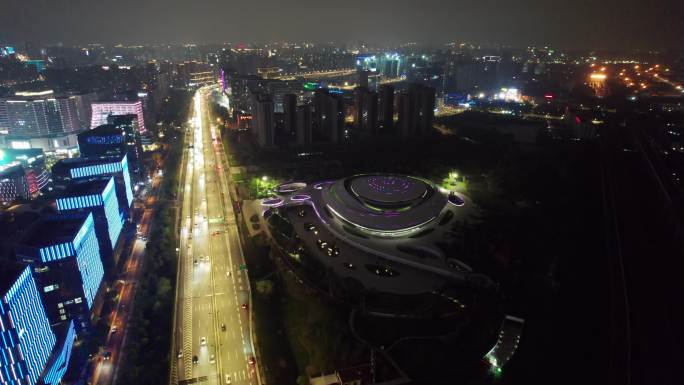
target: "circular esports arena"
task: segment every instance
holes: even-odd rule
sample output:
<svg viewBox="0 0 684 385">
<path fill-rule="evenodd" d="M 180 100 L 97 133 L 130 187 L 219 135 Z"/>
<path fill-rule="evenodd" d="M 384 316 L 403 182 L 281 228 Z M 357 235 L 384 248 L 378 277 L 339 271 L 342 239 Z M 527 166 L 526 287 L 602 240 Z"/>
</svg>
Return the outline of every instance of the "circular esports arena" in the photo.
<svg viewBox="0 0 684 385">
<path fill-rule="evenodd" d="M 448 195 L 442 192 L 431 183 L 422 179 L 410 176 L 387 174 L 356 175 L 336 181 L 326 189 L 322 189 L 322 200 L 326 207 L 339 219 L 357 228 L 377 236 L 389 236 L 393 237 L 410 235 L 437 218 L 448 202 Z"/>
<path fill-rule="evenodd" d="M 285 185 L 278 197 L 262 201 L 268 231 L 284 268 L 294 273 L 298 281 L 354 310 L 349 320 L 360 339 L 378 346 L 395 346 L 388 354 L 410 375 L 420 378 L 428 372 L 442 378 L 445 369 L 455 368 L 454 362 L 460 362 L 465 367 L 479 362 L 495 343 L 501 318 L 497 285 L 479 269 L 478 255 L 468 250 L 465 228 L 477 225 L 479 209 L 466 196 L 445 190 L 422 178 L 392 174 L 363 174 L 330 181 L 323 181 L 307 185 L 290 183 Z M 424 350 L 431 352 L 440 351 L 438 360 L 433 355 L 417 354 L 431 357 L 429 361 L 417 360 L 416 353 Z M 421 338 L 415 339 L 418 330 Z"/>
</svg>

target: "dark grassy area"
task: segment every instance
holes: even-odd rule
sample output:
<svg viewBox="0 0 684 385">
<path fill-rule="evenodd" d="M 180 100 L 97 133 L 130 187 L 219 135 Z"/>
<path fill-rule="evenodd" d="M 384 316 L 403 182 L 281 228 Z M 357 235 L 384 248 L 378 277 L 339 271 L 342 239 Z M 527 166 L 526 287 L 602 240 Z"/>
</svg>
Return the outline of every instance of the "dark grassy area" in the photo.
<svg viewBox="0 0 684 385">
<path fill-rule="evenodd" d="M 255 331 L 255 343 L 258 350 L 258 355 L 263 366 L 265 378 L 262 380 L 267 384 L 293 384 L 297 377 L 297 369 L 284 326 L 281 305 L 284 293 L 277 273 L 273 274 L 277 268 L 269 256 L 269 248 L 261 238 L 256 237 L 248 240 L 244 249 L 249 270 L 253 293 L 253 301 L 252 305 Z M 269 293 L 256 289 L 266 281 L 272 282 L 272 291 Z"/>
<path fill-rule="evenodd" d="M 363 354 L 363 347 L 354 339 L 349 330 L 348 324 L 349 308 L 333 304 L 317 297 L 315 293 L 298 282 L 293 275 L 285 273 L 283 279 L 284 288 L 287 294 L 283 303 L 284 320 L 290 343 L 296 359 L 300 375 L 311 375 L 351 366 L 368 359 Z"/>
</svg>

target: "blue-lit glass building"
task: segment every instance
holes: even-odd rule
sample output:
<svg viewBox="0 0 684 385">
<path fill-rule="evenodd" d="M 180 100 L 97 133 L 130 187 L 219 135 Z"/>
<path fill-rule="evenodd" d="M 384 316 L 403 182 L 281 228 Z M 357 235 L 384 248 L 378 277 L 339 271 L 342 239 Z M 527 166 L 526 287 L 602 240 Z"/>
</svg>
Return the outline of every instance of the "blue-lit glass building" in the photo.
<svg viewBox="0 0 684 385">
<path fill-rule="evenodd" d="M 94 217 L 96 234 L 98 241 L 102 260 L 106 270 L 111 271 L 118 261 L 119 253 L 117 249 L 121 244 L 120 237 L 125 219 L 119 207 L 115 189 L 115 180 L 113 176 L 104 176 L 97 179 L 80 181 L 76 179 L 70 183 L 65 191 L 61 193 L 61 197 L 56 199 L 57 208 L 60 213 L 67 214 L 82 212 L 92 212 Z"/>
<path fill-rule="evenodd" d="M 143 150 L 140 136 L 137 115 L 130 114 L 128 115 L 112 115 L 107 118 L 107 123 L 78 134 L 78 140 L 80 155 L 83 158 L 95 158 L 128 155 L 129 169 L 134 181 L 140 180 L 141 169 L 139 161 L 142 155 Z"/>
<path fill-rule="evenodd" d="M 73 319 L 77 330 L 88 327 L 90 323 L 90 312 L 97 299 L 104 273 L 95 227 L 94 215 L 89 212 L 85 214 L 62 215 L 45 217 L 35 223 L 25 234 L 15 249 L 18 260 L 32 266 L 48 317 L 53 324 Z"/>
<path fill-rule="evenodd" d="M 125 154 L 120 156 L 101 158 L 79 158 L 63 159 L 54 164 L 52 170 L 53 182 L 57 191 L 61 190 L 65 190 L 70 183 L 75 180 L 87 180 L 110 175 L 115 177 L 115 187 L 116 193 L 119 203 L 119 207 L 125 218 L 130 218 L 130 211 L 133 201 L 133 195 L 131 177 L 129 169 L 129 165 L 128 156 Z"/>
<path fill-rule="evenodd" d="M 42 383 L 48 385 L 58 385 L 67 370 L 72 350 L 76 337 L 75 326 L 72 320 L 53 326 L 53 331 L 57 337 L 57 343 L 54 348 L 51 356 L 41 377 Z"/>
<path fill-rule="evenodd" d="M 54 347 L 58 341 L 52 330 L 30 267 L 11 264 L 0 267 L 0 279 L 2 299 L 0 303 L 0 384 L 36 384 L 47 365 Z"/>
</svg>

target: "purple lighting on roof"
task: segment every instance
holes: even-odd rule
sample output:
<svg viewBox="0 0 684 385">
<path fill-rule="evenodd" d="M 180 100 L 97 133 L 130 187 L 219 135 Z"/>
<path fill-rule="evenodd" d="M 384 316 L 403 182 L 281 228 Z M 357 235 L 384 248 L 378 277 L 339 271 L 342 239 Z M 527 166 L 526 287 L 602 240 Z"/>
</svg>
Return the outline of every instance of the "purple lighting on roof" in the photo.
<svg viewBox="0 0 684 385">
<path fill-rule="evenodd" d="M 302 194 L 298 195 L 296 195 L 291 198 L 292 201 L 303 201 L 311 199 L 312 198 L 308 195 Z"/>
<path fill-rule="evenodd" d="M 262 201 L 262 205 L 270 207 L 274 207 L 282 205 L 283 201 L 281 198 L 273 198 L 275 199 L 270 199 Z"/>
<path fill-rule="evenodd" d="M 367 179 L 369 189 L 381 194 L 392 195 L 396 193 L 404 193 L 412 186 L 412 182 L 408 179 L 404 178 L 398 178 L 392 176 L 388 177 L 372 177 Z"/>
<path fill-rule="evenodd" d="M 463 206 L 465 203 L 464 199 L 460 197 L 454 193 L 451 193 L 448 198 L 448 201 L 452 204 L 456 206 Z"/>
</svg>

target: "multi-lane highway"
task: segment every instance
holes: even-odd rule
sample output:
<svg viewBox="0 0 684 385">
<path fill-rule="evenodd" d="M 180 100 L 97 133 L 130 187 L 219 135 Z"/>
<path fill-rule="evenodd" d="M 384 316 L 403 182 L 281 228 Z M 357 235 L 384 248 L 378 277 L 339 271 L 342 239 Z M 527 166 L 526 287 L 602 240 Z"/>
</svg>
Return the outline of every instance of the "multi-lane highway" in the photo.
<svg viewBox="0 0 684 385">
<path fill-rule="evenodd" d="M 194 98 L 194 114 L 186 140 L 187 151 L 183 159 L 184 175 L 181 181 L 182 199 L 180 238 L 179 268 L 173 342 L 173 360 L 170 379 L 171 384 L 203 383 L 212 384 L 258 384 L 255 368 L 255 358 L 250 333 L 250 296 L 248 278 L 246 272 L 228 185 L 226 159 L 217 133 L 211 123 L 208 100 L 214 88 L 204 87 L 197 91 Z"/>
</svg>

